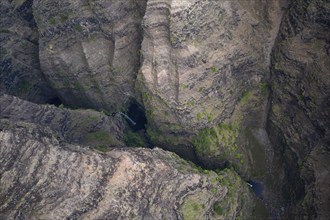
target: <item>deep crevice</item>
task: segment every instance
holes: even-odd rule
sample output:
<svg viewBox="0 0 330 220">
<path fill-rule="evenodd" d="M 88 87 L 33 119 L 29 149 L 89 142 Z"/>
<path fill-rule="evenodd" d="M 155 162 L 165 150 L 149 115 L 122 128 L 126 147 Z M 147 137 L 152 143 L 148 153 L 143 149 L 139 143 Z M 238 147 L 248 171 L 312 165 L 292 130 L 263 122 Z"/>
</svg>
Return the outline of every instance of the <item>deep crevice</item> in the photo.
<svg viewBox="0 0 330 220">
<path fill-rule="evenodd" d="M 135 123 L 129 123 L 130 126 L 133 131 L 137 131 L 144 130 L 146 129 L 147 119 L 146 117 L 144 108 L 139 104 L 135 101 L 132 101 L 128 108 L 127 113 L 126 111 L 127 116 Z"/>
<path fill-rule="evenodd" d="M 63 104 L 60 98 L 59 97 L 56 97 L 52 98 L 46 102 L 49 104 L 54 105 L 58 107 L 62 104 Z"/>
</svg>

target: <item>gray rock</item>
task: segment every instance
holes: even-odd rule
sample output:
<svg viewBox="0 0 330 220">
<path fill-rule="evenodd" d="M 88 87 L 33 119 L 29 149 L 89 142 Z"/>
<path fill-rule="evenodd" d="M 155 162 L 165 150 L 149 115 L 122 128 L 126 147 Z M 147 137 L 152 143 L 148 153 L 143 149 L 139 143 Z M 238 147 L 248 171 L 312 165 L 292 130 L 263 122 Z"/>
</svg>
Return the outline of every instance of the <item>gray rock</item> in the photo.
<svg viewBox="0 0 330 220">
<path fill-rule="evenodd" d="M 37 124 L 42 127 L 47 127 L 53 130 L 59 140 L 67 142 L 92 146 L 101 150 L 106 150 L 110 147 L 121 147 L 125 146 L 123 142 L 123 133 L 126 125 L 124 120 L 120 115 L 112 116 L 108 116 L 103 113 L 88 109 L 82 109 L 72 110 L 62 107 L 56 107 L 52 105 L 40 105 L 19 99 L 19 98 L 7 95 L 2 95 L 0 98 L 0 118 L 6 118 L 12 121 L 20 121 Z"/>
<path fill-rule="evenodd" d="M 4 0 L 0 2 L 0 21 L 1 25 L 0 30 L 0 94 L 5 93 L 17 96 L 24 99 L 39 103 L 44 103 L 49 101 L 56 97 L 55 91 L 51 89 L 44 76 L 40 68 L 38 46 L 38 31 L 32 12 L 32 1 L 12 1 Z"/>
<path fill-rule="evenodd" d="M 77 107 L 87 107 L 99 110 L 103 109 L 112 112 L 126 109 L 131 99 L 135 97 L 134 83 L 139 62 L 139 52 L 141 37 L 140 25 L 144 9 L 144 1 L 81 1 L 73 1 L 59 2 L 34 0 L 33 5 L 33 11 L 39 33 L 39 53 L 42 70 L 64 104 Z"/>
<path fill-rule="evenodd" d="M 153 149 L 116 149 L 104 154 L 76 146 L 65 144 L 60 145 L 55 133 L 46 127 L 24 122 L 15 122 L 1 118 L 0 123 L 0 215 L 1 219 L 164 219 L 226 219 L 247 218 L 252 212 L 254 199 L 246 184 L 231 170 L 225 170 L 218 174 L 212 171 L 201 173 L 195 168 L 174 154 L 157 148 Z"/>
<path fill-rule="evenodd" d="M 282 22 L 279 35 L 272 56 L 272 74 L 271 78 L 272 86 L 271 107 L 268 130 L 277 157 L 276 170 L 283 170 L 276 180 L 284 183 L 281 190 L 287 197 L 290 207 L 290 212 L 295 214 L 294 218 L 327 219 L 330 213 L 329 205 L 330 186 L 329 172 L 330 150 L 330 137 L 329 133 L 330 123 L 330 99 L 329 95 L 330 87 L 330 77 L 329 73 L 330 65 L 329 50 L 330 28 L 329 23 L 330 5 L 324 1 L 299 1 L 299 4 L 293 2 L 289 5 L 287 13 Z"/>
</svg>

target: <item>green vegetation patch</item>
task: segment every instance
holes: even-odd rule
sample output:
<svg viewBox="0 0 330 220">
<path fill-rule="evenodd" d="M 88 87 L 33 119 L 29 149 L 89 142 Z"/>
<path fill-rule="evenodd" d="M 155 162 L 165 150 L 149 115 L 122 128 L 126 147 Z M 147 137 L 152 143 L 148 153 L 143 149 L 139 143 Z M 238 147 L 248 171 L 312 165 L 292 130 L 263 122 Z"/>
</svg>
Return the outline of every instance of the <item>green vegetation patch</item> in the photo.
<svg viewBox="0 0 330 220">
<path fill-rule="evenodd" d="M 198 200 L 192 199 L 194 198 L 189 198 L 183 203 L 182 208 L 183 219 L 186 220 L 200 219 L 199 218 L 200 214 L 203 212 L 204 206 L 204 205 L 199 203 Z"/>
<path fill-rule="evenodd" d="M 102 145 L 98 145 L 100 146 L 96 146 L 95 149 L 101 151 L 101 152 L 105 152 L 109 151 L 109 147 Z"/>
<path fill-rule="evenodd" d="M 114 136 L 109 133 L 105 131 L 95 131 L 97 132 L 92 132 L 87 134 L 84 139 L 83 141 L 84 143 L 95 147 L 95 149 L 97 149 L 103 151 L 107 151 L 109 146 L 114 145 L 115 145 L 119 142 L 118 141 Z"/>
<path fill-rule="evenodd" d="M 242 94 L 240 101 L 241 104 L 243 105 L 247 104 L 251 96 L 251 92 L 249 91 L 244 91 Z"/>
<path fill-rule="evenodd" d="M 79 32 L 82 32 L 82 26 L 78 23 L 74 25 L 74 29 Z"/>
<path fill-rule="evenodd" d="M 156 128 L 152 127 L 148 127 L 147 129 L 147 133 L 151 141 L 154 145 L 159 145 L 161 146 L 165 144 L 166 145 L 177 146 L 187 141 L 185 137 L 183 136 L 179 136 L 175 134 L 165 134 L 160 131 Z M 172 126 L 172 130 L 174 130 L 179 129 L 174 126 Z"/>
<path fill-rule="evenodd" d="M 234 124 L 229 124 L 222 123 L 212 128 L 206 128 L 202 130 L 194 137 L 193 136 L 192 142 L 195 148 L 197 154 L 202 155 L 211 155 L 219 153 L 223 148 L 229 152 L 236 152 L 238 148 L 235 142 L 236 138 L 238 134 L 238 125 Z"/>
<path fill-rule="evenodd" d="M 234 216 L 236 220 L 237 211 L 240 207 L 244 207 L 243 203 L 249 200 L 247 197 L 249 192 L 245 183 L 244 183 L 233 169 L 227 169 L 229 168 L 219 171 L 217 180 L 221 187 L 227 188 L 226 192 L 225 197 L 218 201 L 213 204 L 213 211 L 215 216 L 224 216 L 224 219 L 233 219 Z M 240 211 L 239 214 L 244 215 L 244 211 Z"/>
<path fill-rule="evenodd" d="M 259 86 L 260 91 L 262 95 L 267 95 L 269 91 L 270 87 L 270 85 L 266 82 L 261 82 Z"/>
<path fill-rule="evenodd" d="M 146 145 L 145 139 L 142 133 L 136 132 L 134 132 L 130 130 L 128 130 L 124 135 L 124 141 L 127 146 L 132 147 L 145 147 Z"/>
<path fill-rule="evenodd" d="M 49 20 L 49 23 L 52 25 L 56 25 L 58 23 L 55 17 L 51 17 Z"/>
<path fill-rule="evenodd" d="M 220 203 L 218 202 L 216 202 L 213 206 L 214 213 L 217 215 L 223 215 L 224 214 L 224 210 Z"/>
<path fill-rule="evenodd" d="M 212 73 L 217 73 L 219 70 L 219 68 L 215 66 L 212 66 L 211 69 Z"/>
</svg>

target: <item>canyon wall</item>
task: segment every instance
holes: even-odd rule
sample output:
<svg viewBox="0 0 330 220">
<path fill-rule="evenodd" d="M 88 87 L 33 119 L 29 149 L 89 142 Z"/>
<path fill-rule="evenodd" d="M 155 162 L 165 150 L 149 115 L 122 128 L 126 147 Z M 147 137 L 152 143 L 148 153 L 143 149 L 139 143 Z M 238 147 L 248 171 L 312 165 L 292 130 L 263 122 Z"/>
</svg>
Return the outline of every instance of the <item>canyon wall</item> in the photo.
<svg viewBox="0 0 330 220">
<path fill-rule="evenodd" d="M 1 166 L 0 177 L 0 217 L 6 219 L 36 218 L 43 219 L 83 218 L 182 219 L 223 219 L 252 218 L 323 219 L 330 215 L 329 169 L 330 153 L 329 119 L 330 63 L 330 2 L 323 0 L 126 0 L 88 0 L 71 1 L 29 0 L 5 0 L 0 2 L 0 156 Z M 249 190 L 245 181 L 255 184 Z M 252 194 L 252 188 L 259 198 Z"/>
</svg>

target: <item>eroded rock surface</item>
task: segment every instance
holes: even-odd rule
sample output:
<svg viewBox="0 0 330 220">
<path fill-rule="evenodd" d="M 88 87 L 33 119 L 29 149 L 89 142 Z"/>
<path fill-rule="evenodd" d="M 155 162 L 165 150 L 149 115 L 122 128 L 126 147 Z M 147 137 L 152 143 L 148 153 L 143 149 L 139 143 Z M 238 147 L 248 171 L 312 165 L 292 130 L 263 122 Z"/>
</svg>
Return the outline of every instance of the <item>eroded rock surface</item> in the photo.
<svg viewBox="0 0 330 220">
<path fill-rule="evenodd" d="M 143 19 L 143 33 L 141 70 L 138 76 L 142 99 L 146 109 L 150 127 L 148 131 L 152 141 L 166 148 L 174 145 L 174 151 L 183 147 L 187 151 L 193 147 L 200 161 L 205 165 L 211 167 L 223 167 L 228 161 L 239 169 L 241 173 L 250 175 L 261 166 L 255 161 L 262 160 L 261 163 L 266 163 L 266 153 L 271 150 L 268 145 L 258 144 L 250 144 L 268 138 L 265 129 L 267 114 L 269 66 L 271 49 L 277 34 L 283 11 L 282 7 L 286 1 L 267 1 L 267 5 L 257 1 L 198 1 L 194 0 L 178 1 L 155 1 L 151 0 L 147 2 L 146 13 Z M 254 152 L 260 151 L 263 156 L 258 158 Z M 267 136 L 260 138 L 255 138 L 261 133 Z M 196 139 L 191 138 L 197 134 Z M 255 173 L 260 176 L 262 172 Z"/>
<path fill-rule="evenodd" d="M 17 1 L 3 0 L 0 4 L 0 21 L 1 25 L 0 30 L 0 94 L 5 93 L 17 96 L 27 100 L 39 103 L 43 103 L 48 102 L 57 96 L 48 84 L 40 68 L 39 57 L 38 31 L 32 12 L 32 0 L 24 1 Z"/>
<path fill-rule="evenodd" d="M 33 5 L 34 17 L 38 26 L 39 36 L 39 54 L 42 70 L 64 104 L 77 107 L 86 107 L 113 112 L 124 109 L 128 106 L 130 99 L 135 97 L 134 83 L 139 62 L 139 52 L 141 37 L 140 25 L 144 10 L 145 1 L 106 1 L 102 0 L 90 1 L 73 1 L 59 2 L 34 0 Z"/>
<path fill-rule="evenodd" d="M 56 107 L 53 105 L 40 105 L 19 99 L 19 98 L 7 95 L 2 95 L 0 98 L 0 118 L 10 119 L 12 121 L 20 121 L 37 124 L 42 127 L 47 127 L 53 130 L 59 140 L 72 143 L 87 145 L 92 145 L 93 147 L 100 148 L 105 150 L 109 147 L 121 147 L 125 146 L 123 142 L 123 133 L 126 124 L 123 118 L 119 115 L 109 117 L 103 113 L 92 110 L 84 110 L 82 109 L 72 110 L 61 107 Z"/>
<path fill-rule="evenodd" d="M 277 166 L 283 166 L 283 171 L 278 177 L 286 183 L 282 188 L 283 194 L 287 196 L 288 201 L 294 208 L 297 202 L 305 211 L 301 213 L 301 207 L 291 211 L 296 218 L 325 219 L 329 217 L 330 189 L 329 167 L 330 163 L 330 136 L 329 132 L 330 124 L 330 77 L 329 73 L 330 65 L 330 52 L 329 48 L 330 30 L 329 16 L 330 12 L 330 3 L 323 1 L 297 1 L 290 4 L 286 15 L 283 20 L 272 58 L 272 94 L 269 127 L 269 131 L 276 153 L 278 162 Z"/>
<path fill-rule="evenodd" d="M 254 199 L 246 184 L 231 170 L 222 171 L 219 175 L 214 172 L 201 173 L 195 168 L 174 154 L 160 149 L 115 149 L 107 153 L 103 154 L 75 145 L 60 143 L 54 132 L 46 127 L 24 122 L 17 122 L 0 119 L 0 159 L 1 163 L 0 172 L 0 218 L 5 219 L 146 219 L 233 219 L 237 217 L 246 218 L 252 213 Z"/>
<path fill-rule="evenodd" d="M 225 219 L 248 218 L 255 201 L 247 191 L 246 186 L 231 169 L 218 174 L 208 171 L 203 174 L 195 167 L 168 152 L 158 149 L 126 149 L 122 139 L 135 143 L 131 146 L 156 146 L 173 151 L 205 167 L 215 169 L 230 167 L 246 180 L 260 184 L 264 190 L 258 194 L 273 219 L 324 219 L 330 215 L 329 140 L 329 90 L 329 38 L 329 2 L 322 0 L 127 0 L 52 1 L 48 0 L 3 0 L 1 4 L 0 53 L 0 130 L 1 163 L 0 206 L 1 218 L 46 218 L 48 212 L 53 218 L 89 218 L 94 215 L 100 218 L 189 219 Z M 144 121 L 135 132 L 129 114 L 136 121 Z M 88 148 L 106 151 L 111 147 L 121 148 L 102 154 Z M 266 219 L 256 214 L 261 212 L 258 206 L 253 213 L 254 219 Z M 63 106 L 86 108 L 70 111 Z M 145 132 L 144 110 L 148 119 Z M 57 106 L 33 104 L 46 102 Z"/>
</svg>

